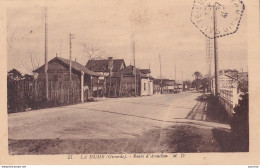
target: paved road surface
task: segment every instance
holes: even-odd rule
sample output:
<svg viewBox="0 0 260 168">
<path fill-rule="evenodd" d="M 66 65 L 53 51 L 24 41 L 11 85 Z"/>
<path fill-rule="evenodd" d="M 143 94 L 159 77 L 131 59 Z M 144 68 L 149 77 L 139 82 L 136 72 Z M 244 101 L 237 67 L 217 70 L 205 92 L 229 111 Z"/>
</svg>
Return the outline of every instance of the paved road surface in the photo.
<svg viewBox="0 0 260 168">
<path fill-rule="evenodd" d="M 219 123 L 209 122 L 207 120 L 206 112 L 207 104 L 196 99 L 203 94 L 199 93 L 191 92 L 184 92 L 179 94 L 158 95 L 143 97 L 110 99 L 102 98 L 97 102 L 87 103 L 48 109 L 45 109 L 21 113 L 9 114 L 8 118 L 9 132 L 9 148 L 11 152 L 15 154 L 32 153 L 69 153 L 73 152 L 78 153 L 114 153 L 137 152 L 156 152 L 167 151 L 171 152 L 184 150 L 176 145 L 180 139 L 175 138 L 182 138 L 187 139 L 187 143 L 194 143 L 190 152 L 211 151 L 219 151 L 218 144 L 212 145 L 214 139 L 211 134 L 213 129 L 231 129 L 228 125 Z M 200 147 L 199 143 L 204 139 L 200 137 L 204 134 L 209 136 L 205 143 L 209 143 L 210 148 Z M 56 146 L 60 146 L 56 151 L 49 149 L 49 145 Z M 74 149 L 62 150 L 61 144 L 65 148 L 74 145 Z M 29 141 L 32 146 L 25 146 Z M 87 149 L 81 150 L 83 144 Z M 191 149 L 185 147 L 184 152 Z"/>
</svg>

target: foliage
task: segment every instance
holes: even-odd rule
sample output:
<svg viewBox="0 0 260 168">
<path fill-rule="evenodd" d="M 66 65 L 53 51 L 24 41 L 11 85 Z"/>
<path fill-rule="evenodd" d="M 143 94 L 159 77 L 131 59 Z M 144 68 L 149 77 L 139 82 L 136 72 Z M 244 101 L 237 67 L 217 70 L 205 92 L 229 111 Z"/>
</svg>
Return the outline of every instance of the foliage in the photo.
<svg viewBox="0 0 260 168">
<path fill-rule="evenodd" d="M 183 89 L 190 89 L 192 86 L 192 82 L 188 80 L 187 81 L 183 81 L 183 87 L 185 86 L 188 87 Z"/>
<path fill-rule="evenodd" d="M 31 83 L 34 79 L 35 78 L 31 75 L 26 74 L 24 75 L 19 71 L 15 69 L 13 69 L 9 71 L 7 75 L 7 93 L 8 113 L 12 112 L 23 111 L 29 106 L 33 106 L 29 103 L 30 101 L 30 97 L 28 94 L 28 92 L 22 92 L 24 93 L 21 99 L 20 95 L 21 97 L 21 93 L 17 91 L 17 87 L 18 83 L 22 82 L 26 82 L 28 81 Z"/>
<path fill-rule="evenodd" d="M 20 71 L 16 70 L 17 69 L 13 69 L 9 71 L 7 77 L 8 81 L 13 80 L 17 80 L 15 81 L 20 80 L 23 78 L 23 77 Z"/>
<path fill-rule="evenodd" d="M 24 74 L 26 75 L 23 76 L 24 80 L 29 81 L 33 81 L 34 79 L 33 75 Z"/>
<path fill-rule="evenodd" d="M 249 92 L 248 91 L 248 81 L 242 80 L 240 82 L 239 80 L 238 87 L 238 91 L 245 93 Z"/>
<path fill-rule="evenodd" d="M 201 81 L 202 75 L 199 71 L 195 71 L 197 72 L 194 72 L 193 76 L 195 76 L 195 82 L 192 84 L 195 85 L 197 91 L 198 91 L 201 85 Z"/>
<path fill-rule="evenodd" d="M 234 108 L 235 113 L 232 118 L 231 123 L 231 132 L 233 135 L 235 140 L 239 142 L 239 143 L 238 147 L 242 150 L 240 151 L 248 151 L 249 141 L 249 101 L 248 97 L 249 97 L 248 93 L 243 93 L 241 96 L 241 100 L 239 100 L 239 104 Z"/>
<path fill-rule="evenodd" d="M 196 71 L 196 73 L 195 71 L 193 75 L 195 76 L 195 79 L 199 79 L 203 76 L 202 75 L 199 71 Z"/>
</svg>

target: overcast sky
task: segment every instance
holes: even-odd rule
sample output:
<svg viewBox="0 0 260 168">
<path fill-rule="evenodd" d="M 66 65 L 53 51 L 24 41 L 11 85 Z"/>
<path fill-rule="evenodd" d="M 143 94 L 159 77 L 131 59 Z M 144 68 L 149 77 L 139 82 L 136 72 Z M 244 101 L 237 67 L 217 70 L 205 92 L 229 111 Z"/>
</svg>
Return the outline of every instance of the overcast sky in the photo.
<svg viewBox="0 0 260 168">
<path fill-rule="evenodd" d="M 162 1 L 152 0 L 131 0 L 108 0 L 104 1 L 86 1 L 80 4 L 75 3 L 62 7 L 48 7 L 48 48 L 49 60 L 57 55 L 61 57 L 69 58 L 69 33 L 75 34 L 75 38 L 72 41 L 72 58 L 85 65 L 88 60 L 81 44 L 85 42 L 101 48 L 100 53 L 106 57 L 121 58 L 125 60 L 126 65 L 133 64 L 131 35 L 135 33 L 136 65 L 139 68 L 149 68 L 150 65 L 153 77 L 158 77 L 160 73 L 159 66 L 159 54 L 161 55 L 162 69 L 162 73 L 163 77 L 174 79 L 175 63 L 177 66 L 177 79 L 181 80 L 181 70 L 183 73 L 183 79 L 190 78 L 194 71 L 199 71 L 203 74 L 208 73 L 208 60 L 206 56 L 206 38 L 192 23 L 190 18 L 193 0 L 187 0 L 189 5 L 176 4 L 177 1 L 167 0 Z M 24 73 L 27 72 L 25 68 L 26 64 L 31 66 L 29 49 L 35 60 L 39 60 L 41 66 L 44 62 L 44 8 L 40 7 L 32 8 L 9 8 L 7 14 L 8 70 L 15 68 Z M 247 69 L 247 31 L 246 10 L 238 31 L 234 34 L 218 39 L 218 51 L 220 64 L 220 68 Z"/>
</svg>

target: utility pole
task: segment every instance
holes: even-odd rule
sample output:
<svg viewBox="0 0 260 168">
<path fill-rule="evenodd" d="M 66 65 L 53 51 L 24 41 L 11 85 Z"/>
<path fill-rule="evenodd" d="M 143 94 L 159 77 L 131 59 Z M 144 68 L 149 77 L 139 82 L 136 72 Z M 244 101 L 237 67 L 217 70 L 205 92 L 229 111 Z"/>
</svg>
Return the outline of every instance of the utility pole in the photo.
<svg viewBox="0 0 260 168">
<path fill-rule="evenodd" d="M 159 53 L 159 58 L 160 68 L 160 72 L 161 86 L 161 93 L 162 95 L 162 90 L 163 86 L 162 85 L 162 78 L 161 65 L 161 57 Z"/>
<path fill-rule="evenodd" d="M 175 65 L 175 81 L 177 81 L 176 76 L 176 62 Z"/>
<path fill-rule="evenodd" d="M 45 5 L 45 21 L 44 19 L 45 23 L 45 49 L 44 53 L 45 57 L 45 66 L 44 70 L 45 74 L 45 93 L 46 103 L 47 105 L 49 101 L 47 100 L 49 99 L 48 96 L 48 32 L 47 17 L 47 8 Z"/>
<path fill-rule="evenodd" d="M 132 50 L 133 54 L 134 68 L 133 67 L 134 74 L 135 88 L 135 97 L 137 94 L 137 83 L 136 74 L 136 70 L 135 55 L 135 40 L 134 33 L 132 37 L 133 37 L 133 44 L 132 48 L 133 46 Z"/>
<path fill-rule="evenodd" d="M 219 94 L 219 75 L 218 60 L 218 49 L 217 45 L 216 30 L 217 25 L 216 14 L 216 3 L 213 7 L 213 20 L 214 36 L 214 51 L 215 67 L 215 96 L 217 96 L 218 98 Z"/>
<path fill-rule="evenodd" d="M 183 84 L 183 71 L 181 70 L 182 82 Z"/>
<path fill-rule="evenodd" d="M 211 61 L 212 63 L 211 56 L 211 45 L 210 40 L 208 37 L 206 40 L 206 55 L 208 59 L 208 67 L 209 65 L 208 69 L 209 67 L 208 76 L 208 88 L 207 89 L 211 90 Z"/>
<path fill-rule="evenodd" d="M 72 81 L 71 72 L 72 71 L 71 68 L 72 70 L 71 66 L 72 52 L 72 40 L 74 37 L 74 35 L 70 33 L 69 36 L 70 52 L 70 56 L 69 61 L 70 59 L 69 64 L 69 73 L 70 81 Z"/>
</svg>

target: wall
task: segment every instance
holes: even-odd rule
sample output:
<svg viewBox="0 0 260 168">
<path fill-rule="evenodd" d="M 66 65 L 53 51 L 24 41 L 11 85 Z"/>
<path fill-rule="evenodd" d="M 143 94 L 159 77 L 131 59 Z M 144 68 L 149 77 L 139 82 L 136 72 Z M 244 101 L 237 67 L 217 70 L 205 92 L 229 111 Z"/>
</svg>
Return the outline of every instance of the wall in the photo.
<svg viewBox="0 0 260 168">
<path fill-rule="evenodd" d="M 220 75 L 219 80 L 219 101 L 222 107 L 223 108 L 224 108 L 228 115 L 231 116 L 234 114 L 234 108 L 238 103 L 239 97 L 238 88 L 238 81 L 228 77 L 224 75 Z M 215 97 L 215 81 L 214 78 L 211 82 L 211 92 Z"/>
<path fill-rule="evenodd" d="M 51 81 L 68 81 L 70 80 L 69 73 L 69 69 L 65 67 L 59 63 L 55 62 L 51 62 L 48 66 L 48 80 Z M 71 76 L 73 81 L 80 81 L 80 77 L 78 73 L 76 71 L 72 70 L 72 72 Z M 41 70 L 39 73 L 38 78 L 37 80 L 41 81 L 45 80 L 45 75 L 44 70 Z"/>
<path fill-rule="evenodd" d="M 150 86 L 149 95 L 153 95 L 153 80 L 150 80 Z"/>
<path fill-rule="evenodd" d="M 149 79 L 141 79 L 141 96 L 145 96 L 149 94 L 150 88 L 150 84 Z"/>
<path fill-rule="evenodd" d="M 142 79 L 141 80 L 141 96 L 153 95 L 153 81 L 149 79 L 144 78 Z"/>
</svg>

